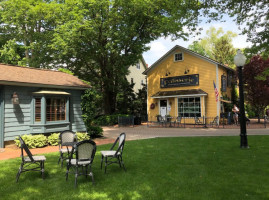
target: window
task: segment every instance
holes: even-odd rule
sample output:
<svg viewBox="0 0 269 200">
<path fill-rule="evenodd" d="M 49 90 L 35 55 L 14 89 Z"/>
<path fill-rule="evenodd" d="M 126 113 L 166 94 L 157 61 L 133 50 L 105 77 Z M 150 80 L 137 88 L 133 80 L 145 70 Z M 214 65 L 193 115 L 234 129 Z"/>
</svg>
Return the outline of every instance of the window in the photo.
<svg viewBox="0 0 269 200">
<path fill-rule="evenodd" d="M 35 98 L 35 122 L 41 122 L 41 98 Z"/>
<path fill-rule="evenodd" d="M 131 84 L 135 83 L 134 82 L 132 77 L 131 80 Z"/>
<path fill-rule="evenodd" d="M 136 68 L 139 69 L 140 69 L 140 65 L 139 61 L 136 65 Z"/>
<path fill-rule="evenodd" d="M 143 85 L 144 84 L 142 79 L 141 81 L 141 85 Z"/>
<path fill-rule="evenodd" d="M 178 53 L 174 54 L 174 61 L 182 61 L 183 59 L 183 53 Z"/>
<path fill-rule="evenodd" d="M 66 120 L 66 99 L 64 98 L 46 98 L 46 121 L 61 121 Z"/>
<path fill-rule="evenodd" d="M 179 98 L 178 101 L 178 116 L 185 117 L 193 117 L 198 116 L 196 117 L 201 117 L 201 102 L 200 97 L 195 97 L 193 98 Z"/>
</svg>

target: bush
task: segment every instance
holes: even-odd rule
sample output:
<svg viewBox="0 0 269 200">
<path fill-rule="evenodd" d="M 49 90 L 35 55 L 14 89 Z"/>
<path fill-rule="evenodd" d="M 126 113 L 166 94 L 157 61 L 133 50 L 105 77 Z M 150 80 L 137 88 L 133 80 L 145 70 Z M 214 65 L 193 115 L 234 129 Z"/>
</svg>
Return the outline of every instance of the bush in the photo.
<svg viewBox="0 0 269 200">
<path fill-rule="evenodd" d="M 54 133 L 49 136 L 48 137 L 48 143 L 53 146 L 55 146 L 59 145 L 59 137 L 60 133 Z"/>
<path fill-rule="evenodd" d="M 92 127 L 88 127 L 88 133 L 90 136 L 90 137 L 94 138 L 99 137 L 103 135 L 103 129 L 101 127 L 97 127 L 91 126 Z"/>
<path fill-rule="evenodd" d="M 39 135 L 22 135 L 21 138 L 23 139 L 25 143 L 28 147 L 28 148 L 32 148 L 43 147 L 47 145 L 47 137 L 41 134 Z M 20 147 L 20 144 L 19 137 L 16 137 L 15 141 L 16 145 Z"/>
<path fill-rule="evenodd" d="M 127 115 L 120 114 L 116 114 L 114 115 L 104 115 L 99 117 L 93 121 L 93 125 L 94 124 L 98 126 L 108 126 L 118 124 L 118 116 L 129 116 Z"/>
<path fill-rule="evenodd" d="M 89 140 L 90 138 L 90 137 L 87 133 L 77 132 L 76 135 L 77 135 L 77 139 L 78 141 Z"/>
</svg>

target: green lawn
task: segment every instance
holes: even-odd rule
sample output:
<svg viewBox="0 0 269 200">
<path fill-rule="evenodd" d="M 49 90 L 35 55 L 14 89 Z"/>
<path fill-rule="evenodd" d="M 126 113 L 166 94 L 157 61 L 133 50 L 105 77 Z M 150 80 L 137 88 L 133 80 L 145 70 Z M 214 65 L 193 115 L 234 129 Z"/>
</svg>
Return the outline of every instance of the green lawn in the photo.
<svg viewBox="0 0 269 200">
<path fill-rule="evenodd" d="M 256 200 L 269 199 L 269 136 L 248 136 L 250 149 L 239 149 L 240 138 L 238 137 L 197 137 L 163 138 L 133 141 L 126 142 L 124 153 L 124 160 L 127 171 L 125 172 L 116 165 L 109 166 L 107 174 L 100 170 L 100 150 L 107 149 L 110 145 L 98 146 L 96 155 L 93 166 L 93 170 L 96 184 L 92 186 L 90 178 L 86 179 L 83 175 L 78 178 L 78 187 L 74 189 L 74 175 L 70 174 L 68 182 L 65 181 L 65 168 L 61 168 L 57 165 L 58 153 L 54 153 L 46 154 L 47 160 L 45 164 L 46 173 L 44 181 L 38 172 L 30 172 L 22 174 L 18 183 L 15 182 L 15 177 L 20 163 L 20 159 L 13 159 L 5 161 L 0 161 L 0 200 L 17 199 L 92 199 L 103 200 L 116 199 L 148 199 L 161 200 L 165 199 L 214 200 L 246 200 L 251 199 Z"/>
</svg>

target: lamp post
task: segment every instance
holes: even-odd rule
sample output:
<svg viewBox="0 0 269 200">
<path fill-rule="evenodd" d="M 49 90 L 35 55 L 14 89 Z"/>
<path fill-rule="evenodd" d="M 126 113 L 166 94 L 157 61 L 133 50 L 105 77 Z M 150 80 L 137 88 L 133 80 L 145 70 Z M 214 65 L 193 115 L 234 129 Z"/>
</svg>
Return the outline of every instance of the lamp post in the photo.
<svg viewBox="0 0 269 200">
<path fill-rule="evenodd" d="M 240 146 L 242 148 L 249 148 L 247 139 L 246 124 L 245 112 L 244 103 L 244 97 L 243 86 L 243 82 L 242 69 L 246 61 L 246 57 L 242 54 L 240 50 L 238 48 L 237 53 L 237 54 L 234 58 L 234 62 L 238 69 L 239 84 L 239 88 L 240 108 L 240 139 L 241 137 Z"/>
</svg>

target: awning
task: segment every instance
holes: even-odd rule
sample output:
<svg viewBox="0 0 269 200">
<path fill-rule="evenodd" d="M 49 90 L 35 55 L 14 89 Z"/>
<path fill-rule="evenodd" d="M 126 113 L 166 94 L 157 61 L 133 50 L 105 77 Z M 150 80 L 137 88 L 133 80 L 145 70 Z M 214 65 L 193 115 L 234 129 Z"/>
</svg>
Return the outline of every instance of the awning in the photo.
<svg viewBox="0 0 269 200">
<path fill-rule="evenodd" d="M 232 102 L 228 100 L 220 99 L 221 102 L 228 103 L 232 103 Z"/>
<path fill-rule="evenodd" d="M 161 98 L 178 97 L 188 97 L 207 96 L 208 94 L 202 90 L 200 89 L 192 89 L 190 90 L 185 90 L 169 91 L 162 91 L 158 92 L 155 94 L 150 97 L 152 98 Z"/>
<path fill-rule="evenodd" d="M 49 95 L 47 94 L 54 95 L 72 95 L 70 93 L 63 91 L 55 91 L 43 90 L 39 90 L 41 91 L 33 92 L 33 94 L 38 95 Z"/>
</svg>

